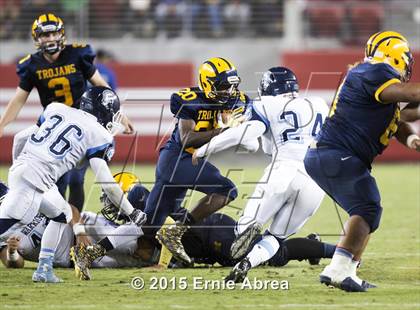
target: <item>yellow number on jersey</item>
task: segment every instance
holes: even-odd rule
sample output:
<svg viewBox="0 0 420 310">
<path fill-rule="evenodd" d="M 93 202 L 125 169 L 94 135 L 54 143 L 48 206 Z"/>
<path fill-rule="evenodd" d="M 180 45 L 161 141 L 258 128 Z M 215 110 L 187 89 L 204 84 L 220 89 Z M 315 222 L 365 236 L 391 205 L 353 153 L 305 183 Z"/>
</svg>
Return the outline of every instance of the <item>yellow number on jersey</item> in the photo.
<svg viewBox="0 0 420 310">
<path fill-rule="evenodd" d="M 71 106 L 73 105 L 73 99 L 71 91 L 70 84 L 69 80 L 65 77 L 58 77 L 60 78 L 55 78 L 51 79 L 48 83 L 48 87 L 51 89 L 55 89 L 55 96 L 58 97 L 64 97 L 64 104 Z M 57 86 L 61 86 L 61 87 L 57 89 Z"/>
<path fill-rule="evenodd" d="M 380 143 L 384 145 L 385 146 L 387 146 L 389 143 L 390 138 L 395 134 L 398 128 L 398 124 L 400 117 L 400 112 L 399 108 L 396 108 L 394 115 L 392 119 L 384 133 L 381 135 L 380 139 Z"/>
<path fill-rule="evenodd" d="M 74 48 L 82 48 L 86 47 L 86 44 L 73 43 L 72 46 Z"/>
<path fill-rule="evenodd" d="M 197 98 L 197 94 L 189 88 L 185 88 L 183 89 L 182 89 L 177 93 L 181 98 L 182 99 L 186 101 L 190 101 L 195 99 Z"/>
</svg>

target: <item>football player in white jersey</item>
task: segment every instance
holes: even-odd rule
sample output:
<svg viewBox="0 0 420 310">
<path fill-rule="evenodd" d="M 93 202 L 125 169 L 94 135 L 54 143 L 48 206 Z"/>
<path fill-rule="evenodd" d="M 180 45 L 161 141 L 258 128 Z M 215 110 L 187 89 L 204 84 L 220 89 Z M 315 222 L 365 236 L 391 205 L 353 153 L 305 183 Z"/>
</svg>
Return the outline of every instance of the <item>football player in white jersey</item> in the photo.
<svg viewBox="0 0 420 310">
<path fill-rule="evenodd" d="M 135 210 L 124 196 L 120 187 L 114 181 L 107 164 L 114 152 L 113 134 L 122 130 L 120 108 L 120 103 L 118 97 L 111 89 L 104 87 L 92 87 L 83 94 L 79 110 L 57 103 L 52 103 L 45 109 L 41 119 L 42 123 L 38 131 L 30 136 L 22 152 L 9 170 L 8 181 L 10 189 L 4 200 L 0 209 L 0 240 L 7 240 L 12 233 L 32 221 L 38 212 L 43 214 L 51 220 L 42 238 L 38 267 L 32 278 L 34 282 L 58 282 L 62 281 L 53 274 L 53 261 L 55 252 L 65 226 L 72 218 L 72 212 L 70 206 L 59 193 L 55 184 L 58 178 L 84 160 L 88 160 L 97 180 L 108 195 L 135 224 L 140 225 L 145 221 L 145 214 L 139 210 Z M 77 225 L 73 228 L 77 231 Z"/>
<path fill-rule="evenodd" d="M 270 259 L 279 250 L 279 242 L 274 236 L 284 239 L 297 232 L 319 207 L 324 196 L 324 192 L 317 185 L 307 174 L 304 167 L 303 161 L 307 148 L 320 129 L 329 110 L 327 105 L 323 99 L 316 97 L 298 97 L 299 86 L 296 77 L 292 71 L 283 67 L 274 67 L 265 72 L 260 83 L 259 89 L 260 99 L 256 99 L 247 114 L 246 121 L 236 128 L 228 129 L 197 150 L 193 156 L 193 160 L 225 149 L 232 146 L 241 144 L 246 147 L 255 145 L 257 138 L 261 136 L 263 151 L 273 157 L 271 163 L 266 169 L 246 207 L 243 215 L 239 220 L 236 228 L 237 238 L 232 245 L 231 254 L 233 258 L 238 258 L 246 254 L 251 244 L 255 243 L 256 238 L 261 234 L 262 226 L 272 219 L 271 225 L 260 241 L 256 243 L 249 254 L 234 267 L 231 273 L 226 279 L 242 282 L 250 268 L 254 267 Z"/>
<path fill-rule="evenodd" d="M 49 221 L 44 215 L 38 213 L 32 221 L 17 231 L 6 241 L 0 243 L 0 259 L 5 266 L 9 268 L 23 268 L 25 260 L 30 261 L 37 262 L 41 246 L 41 239 L 45 231 Z M 123 240 L 129 242 L 124 242 L 111 251 L 106 253 L 103 257 L 92 262 L 92 268 L 142 267 L 147 264 L 135 256 L 138 247 L 137 242 L 137 237 L 131 233 Z M 118 227 L 116 224 L 104 218 L 104 216 L 96 214 L 92 212 L 83 212 L 81 213 L 86 229 L 86 234 L 91 243 L 95 243 L 103 239 L 104 236 L 114 236 L 121 239 L 121 237 L 114 232 Z M 53 263 L 54 267 L 70 267 L 71 263 L 70 252 L 71 247 L 75 244 L 75 236 L 71 225 L 66 225 L 56 251 Z M 128 226 L 135 226 L 139 229 L 136 225 L 132 224 Z M 17 257 L 11 259 L 11 255 Z M 132 228 L 131 232 L 137 231 Z M 8 254 L 6 251 L 13 252 Z"/>
</svg>

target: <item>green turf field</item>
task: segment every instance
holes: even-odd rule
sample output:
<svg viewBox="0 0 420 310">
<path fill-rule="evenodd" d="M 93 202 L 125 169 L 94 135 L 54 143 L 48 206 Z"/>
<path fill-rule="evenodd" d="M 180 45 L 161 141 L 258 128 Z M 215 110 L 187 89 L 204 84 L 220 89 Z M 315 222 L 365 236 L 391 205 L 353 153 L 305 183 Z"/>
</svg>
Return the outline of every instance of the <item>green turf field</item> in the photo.
<svg viewBox="0 0 420 310">
<path fill-rule="evenodd" d="M 292 262 L 284 268 L 258 268 L 249 273 L 249 279 L 287 280 L 289 285 L 289 290 L 241 290 L 239 286 L 234 290 L 193 290 L 193 277 L 207 279 L 219 280 L 230 272 L 228 268 L 210 268 L 204 267 L 192 269 L 159 271 L 148 269 L 93 270 L 94 280 L 87 282 L 82 282 L 73 277 L 73 270 L 57 269 L 56 273 L 66 281 L 57 285 L 32 284 L 31 277 L 35 265 L 30 263 L 22 270 L 10 270 L 0 267 L 0 308 L 11 309 L 252 309 L 395 309 L 420 309 L 420 165 L 410 165 L 376 165 L 373 171 L 382 195 L 382 203 L 384 210 L 381 226 L 371 239 L 359 275 L 378 285 L 377 289 L 364 293 L 350 294 L 318 284 L 318 274 L 326 263 L 321 261 L 321 265 L 313 267 L 306 262 Z M 313 231 L 323 234 L 326 241 L 335 242 L 340 231 L 340 220 L 331 199 L 326 198 L 317 214 L 308 222 L 299 235 L 305 235 Z M 238 170 L 230 171 L 229 175 L 239 187 L 240 193 L 239 199 L 224 211 L 236 217 L 246 200 L 246 194 L 252 193 L 253 185 L 242 183 L 257 181 L 262 172 L 260 167 L 250 167 L 243 172 Z M 185 290 L 178 289 L 150 290 L 150 277 L 165 277 L 169 280 L 174 277 L 178 282 L 185 276 L 189 287 Z M 97 210 L 99 206 L 98 198 L 99 192 L 98 186 L 93 184 L 92 174 L 88 174 L 86 185 L 87 203 L 87 210 Z M 151 187 L 154 176 L 153 166 L 138 166 L 133 170 L 140 176 L 147 187 Z M 143 278 L 146 283 L 144 290 L 135 290 L 130 287 L 131 280 L 134 276 Z M 0 179 L 7 180 L 7 169 L 3 167 L 0 171 Z M 120 167 L 113 166 L 113 172 L 119 171 Z M 192 195 L 191 200 L 197 199 L 199 195 Z M 340 211 L 343 221 L 347 217 Z"/>
</svg>

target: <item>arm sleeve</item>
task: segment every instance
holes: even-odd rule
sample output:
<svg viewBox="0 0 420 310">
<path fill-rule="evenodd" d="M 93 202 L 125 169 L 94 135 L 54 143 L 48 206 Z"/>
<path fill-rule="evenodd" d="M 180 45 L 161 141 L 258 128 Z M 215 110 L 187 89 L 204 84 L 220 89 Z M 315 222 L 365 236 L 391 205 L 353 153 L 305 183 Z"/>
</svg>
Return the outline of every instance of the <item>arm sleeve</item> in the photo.
<svg viewBox="0 0 420 310">
<path fill-rule="evenodd" d="M 114 145 L 113 142 L 111 143 L 106 143 L 102 145 L 95 147 L 89 148 L 86 152 L 86 158 L 89 160 L 93 158 L 98 158 L 102 159 L 107 162 L 110 162 L 112 158 L 115 151 Z"/>
<path fill-rule="evenodd" d="M 246 148 L 249 144 L 252 149 L 255 149 L 255 140 L 265 132 L 266 128 L 264 124 L 260 121 L 253 120 L 244 123 L 237 127 L 231 128 L 223 132 L 215 137 L 208 143 L 199 148 L 196 153 L 198 157 L 203 157 L 211 153 L 216 153 L 226 149 L 235 145 L 241 144 Z"/>
<path fill-rule="evenodd" d="M 96 56 L 95 52 L 93 50 L 90 46 L 91 45 L 87 45 L 84 47 L 79 47 L 80 51 L 80 64 L 83 75 L 86 80 L 90 79 L 96 71 L 97 69 L 93 62 Z"/>
<path fill-rule="evenodd" d="M 96 182 L 100 184 L 102 188 L 108 197 L 115 206 L 119 206 L 122 211 L 127 215 L 129 215 L 133 212 L 134 208 L 133 207 L 125 196 L 120 186 L 116 183 L 108 166 L 105 160 L 98 158 L 94 157 L 89 160 L 90 165 L 96 177 Z"/>
<path fill-rule="evenodd" d="M 177 93 L 175 93 L 171 95 L 170 106 L 171 111 L 176 118 L 181 119 L 193 119 L 194 121 L 194 111 L 188 104 L 184 105 L 182 100 Z"/>
<path fill-rule="evenodd" d="M 28 92 L 30 92 L 34 86 L 32 78 L 30 72 L 29 68 L 30 60 L 30 54 L 28 59 L 26 59 L 26 57 L 22 59 L 18 62 L 16 72 L 19 77 L 20 81 L 19 82 L 19 87 L 24 90 Z"/>
<path fill-rule="evenodd" d="M 387 64 L 381 63 L 379 64 L 375 64 L 373 70 L 369 70 L 364 76 L 364 88 L 368 95 L 374 97 L 376 101 L 381 102 L 379 97 L 383 90 L 389 86 L 396 83 L 401 83 L 399 74 L 390 66 Z"/>
</svg>

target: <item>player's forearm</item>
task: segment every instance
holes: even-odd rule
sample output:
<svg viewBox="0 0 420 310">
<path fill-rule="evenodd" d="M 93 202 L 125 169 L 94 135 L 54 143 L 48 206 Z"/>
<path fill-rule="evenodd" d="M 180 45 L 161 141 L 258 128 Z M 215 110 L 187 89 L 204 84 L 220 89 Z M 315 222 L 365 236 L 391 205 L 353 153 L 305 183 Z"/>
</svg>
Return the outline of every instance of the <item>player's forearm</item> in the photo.
<svg viewBox="0 0 420 310">
<path fill-rule="evenodd" d="M 17 90 L 17 92 L 15 96 L 10 100 L 4 112 L 1 117 L 0 122 L 0 126 L 4 127 L 6 126 L 17 118 L 17 116 L 22 108 L 26 101 L 27 97 L 25 94 L 22 94 L 23 90 L 21 91 Z"/>
<path fill-rule="evenodd" d="M 399 126 L 395 136 L 400 143 L 406 146 L 407 146 L 407 141 L 408 137 L 412 136 L 417 134 L 413 128 L 409 123 L 403 121 L 399 123 Z"/>
<path fill-rule="evenodd" d="M 23 268 L 24 266 L 24 261 L 23 257 L 19 255 L 19 256 L 18 260 L 14 261 L 9 261 L 8 259 L 6 267 L 9 268 L 16 268 L 14 269 Z"/>
<path fill-rule="evenodd" d="M 411 122 L 416 121 L 420 119 L 420 103 L 410 103 L 402 110 L 401 111 L 401 119 L 402 121 Z"/>
<path fill-rule="evenodd" d="M 186 148 L 192 147 L 197 148 L 207 143 L 214 137 L 220 134 L 223 130 L 222 128 L 218 128 L 208 131 L 202 132 L 198 132 L 190 131 L 186 133 L 181 138 L 181 139 L 185 149 Z"/>
<path fill-rule="evenodd" d="M 111 88 L 101 75 L 97 69 L 95 72 L 89 80 L 90 83 L 95 86 L 101 86 Z"/>
<path fill-rule="evenodd" d="M 234 128 L 230 128 L 219 135 L 215 137 L 208 143 L 199 148 L 197 152 L 198 157 L 202 157 L 212 153 L 216 153 L 229 148 L 233 146 L 241 144 L 245 147 L 250 149 L 251 151 L 255 151 L 255 142 L 257 138 L 263 134 L 265 130 L 265 126 L 261 122 L 255 121 L 249 121 L 251 122 L 244 123 L 239 126 Z"/>
<path fill-rule="evenodd" d="M 130 203 L 124 195 L 120 187 L 115 181 L 107 164 L 103 159 L 97 158 L 91 158 L 90 163 L 91 167 L 96 177 L 96 182 L 100 184 L 102 188 L 108 197 L 115 206 L 119 206 L 122 211 L 127 215 L 130 215 L 134 209 Z"/>
<path fill-rule="evenodd" d="M 24 260 L 22 256 L 16 250 L 11 253 L 10 252 L 8 248 L 4 248 L 4 253 L 1 253 L 4 255 L 4 259 L 2 256 L 2 261 L 6 268 L 23 268 L 24 266 Z"/>
</svg>

